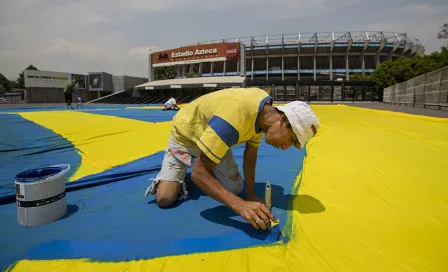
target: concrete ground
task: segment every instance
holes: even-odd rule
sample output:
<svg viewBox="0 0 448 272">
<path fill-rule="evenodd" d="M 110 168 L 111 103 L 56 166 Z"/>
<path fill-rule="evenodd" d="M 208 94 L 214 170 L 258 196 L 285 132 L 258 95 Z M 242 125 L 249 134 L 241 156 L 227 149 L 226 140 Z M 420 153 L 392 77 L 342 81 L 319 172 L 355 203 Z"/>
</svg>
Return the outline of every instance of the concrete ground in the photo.
<svg viewBox="0 0 448 272">
<path fill-rule="evenodd" d="M 448 110 L 429 109 L 427 108 L 407 106 L 394 105 L 380 102 L 376 103 L 358 103 L 346 104 L 346 105 L 364 108 L 382 110 L 390 111 L 399 112 L 417 115 L 421 115 L 435 117 L 444 118 L 448 118 Z"/>
<path fill-rule="evenodd" d="M 443 118 L 448 118 L 448 110 L 426 109 L 419 107 L 403 106 L 395 105 L 379 102 L 339 102 L 330 103 L 322 102 L 311 102 L 311 104 L 333 105 L 340 104 L 357 107 L 372 109 L 392 111 L 397 112 L 401 112 L 411 114 L 420 115 Z M 56 107 L 63 107 L 66 105 L 63 103 L 41 104 L 0 104 L 0 109 L 15 108 L 36 108 L 43 107 L 47 108 Z M 84 107 L 107 106 L 139 106 L 136 104 L 124 105 L 118 104 L 85 104 Z"/>
</svg>

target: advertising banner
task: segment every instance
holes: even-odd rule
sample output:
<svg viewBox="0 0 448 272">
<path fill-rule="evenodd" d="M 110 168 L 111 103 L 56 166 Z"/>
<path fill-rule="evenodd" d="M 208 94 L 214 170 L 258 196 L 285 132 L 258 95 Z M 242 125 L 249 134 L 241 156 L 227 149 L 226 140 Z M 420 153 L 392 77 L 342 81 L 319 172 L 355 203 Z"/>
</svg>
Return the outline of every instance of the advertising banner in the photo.
<svg viewBox="0 0 448 272">
<path fill-rule="evenodd" d="M 31 87 L 54 88 L 63 88 L 70 82 L 71 78 L 71 74 L 67 73 L 57 72 L 43 71 L 29 70 L 25 70 L 24 75 L 25 87 Z"/>
<path fill-rule="evenodd" d="M 97 73 L 99 74 L 89 74 L 89 76 L 90 90 L 102 90 L 103 88 L 103 84 L 102 73 Z"/>
<path fill-rule="evenodd" d="M 153 66 L 161 66 L 165 64 L 173 64 L 187 62 L 213 61 L 222 61 L 229 60 L 237 58 L 240 54 L 240 43 L 235 43 L 224 43 L 204 44 L 192 46 L 185 47 L 152 53 L 152 60 Z"/>
<path fill-rule="evenodd" d="M 87 75 L 65 73 L 63 72 L 42 71 L 30 70 L 25 70 L 24 75 L 25 87 L 44 88 L 64 88 L 70 83 L 72 79 L 75 79 L 77 82 L 76 88 L 81 89 L 86 89 L 86 81 Z"/>
</svg>

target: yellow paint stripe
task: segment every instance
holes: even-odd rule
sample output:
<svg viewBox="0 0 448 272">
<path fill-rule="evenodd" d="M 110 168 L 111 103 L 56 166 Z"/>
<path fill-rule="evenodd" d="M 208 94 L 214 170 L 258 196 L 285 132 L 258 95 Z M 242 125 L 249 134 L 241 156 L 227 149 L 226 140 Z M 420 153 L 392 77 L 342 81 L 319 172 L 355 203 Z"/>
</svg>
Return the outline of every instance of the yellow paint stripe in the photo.
<svg viewBox="0 0 448 272">
<path fill-rule="evenodd" d="M 341 105 L 342 106 L 312 106 L 322 123 L 320 130 L 307 148 L 308 155 L 299 194 L 310 195 L 322 202 L 326 209 L 323 213 L 302 213 L 295 217 L 300 245 L 296 250 L 297 258 L 291 258 L 291 266 L 296 271 L 447 271 L 446 245 L 448 244 L 448 183 L 446 177 L 446 159 L 448 155 L 448 126 L 443 119 L 411 115 L 384 111 L 360 109 Z"/>
<path fill-rule="evenodd" d="M 115 167 L 158 152 L 165 148 L 170 131 L 172 122 L 151 123 L 130 119 L 71 111 L 51 111 L 47 112 L 25 112 L 19 113 L 22 117 L 41 125 L 51 130 L 72 142 L 82 158 L 82 163 L 74 174 L 70 179 L 71 181 Z"/>
</svg>

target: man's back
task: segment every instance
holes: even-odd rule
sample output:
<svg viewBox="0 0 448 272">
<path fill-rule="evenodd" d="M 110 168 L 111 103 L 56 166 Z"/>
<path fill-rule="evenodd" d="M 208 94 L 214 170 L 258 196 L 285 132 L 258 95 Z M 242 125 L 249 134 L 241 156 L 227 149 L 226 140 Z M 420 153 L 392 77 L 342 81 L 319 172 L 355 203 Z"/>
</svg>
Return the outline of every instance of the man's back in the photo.
<svg viewBox="0 0 448 272">
<path fill-rule="evenodd" d="M 258 117 L 265 103 L 273 100 L 265 91 L 257 88 L 238 88 L 236 89 L 227 89 L 214 92 L 200 97 L 184 107 L 174 116 L 173 139 L 179 144 L 185 146 L 197 146 L 203 150 L 209 149 L 217 152 L 219 156 L 233 145 L 243 142 L 248 141 L 252 139 L 254 145 L 257 145 L 263 136 L 258 128 Z"/>
</svg>

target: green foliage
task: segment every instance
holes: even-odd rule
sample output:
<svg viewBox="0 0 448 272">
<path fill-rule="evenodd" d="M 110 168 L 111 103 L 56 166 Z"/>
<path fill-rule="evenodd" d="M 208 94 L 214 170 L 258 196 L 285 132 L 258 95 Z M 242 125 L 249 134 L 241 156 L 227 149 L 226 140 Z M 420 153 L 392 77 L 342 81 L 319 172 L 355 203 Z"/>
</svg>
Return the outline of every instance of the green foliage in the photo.
<svg viewBox="0 0 448 272">
<path fill-rule="evenodd" d="M 203 74 L 199 72 L 197 73 L 191 72 L 187 74 L 186 77 L 189 78 L 201 77 L 202 75 Z"/>
<path fill-rule="evenodd" d="M 448 50 L 446 47 L 442 47 L 440 52 L 435 52 L 429 55 L 421 56 L 417 56 L 410 58 L 401 58 L 395 61 L 386 61 L 380 64 L 376 70 L 370 75 L 370 80 L 374 82 L 377 91 L 382 91 L 383 89 L 398 83 L 404 82 L 420 75 L 448 66 Z"/>
<path fill-rule="evenodd" d="M 356 73 L 350 76 L 350 80 L 355 81 L 368 81 L 370 80 L 369 76 L 363 75 L 359 73 Z"/>
<path fill-rule="evenodd" d="M 189 78 L 194 78 L 195 77 L 195 73 L 193 72 L 191 72 L 187 74 L 186 77 Z"/>
<path fill-rule="evenodd" d="M 23 73 L 19 73 L 19 77 L 16 79 L 17 85 L 18 83 L 18 88 L 22 88 L 23 89 L 25 88 L 24 79 L 24 73 L 22 72 Z M 31 65 L 30 65 L 24 70 L 38 70 L 35 66 Z"/>
<path fill-rule="evenodd" d="M 10 91 L 12 86 L 11 87 L 11 82 L 2 74 L 0 72 L 0 84 L 4 89 L 4 91 Z"/>
<path fill-rule="evenodd" d="M 164 66 L 160 67 L 156 67 L 154 73 L 154 79 L 157 80 L 161 80 L 174 79 L 176 76 L 176 71 L 174 66 Z"/>
</svg>

